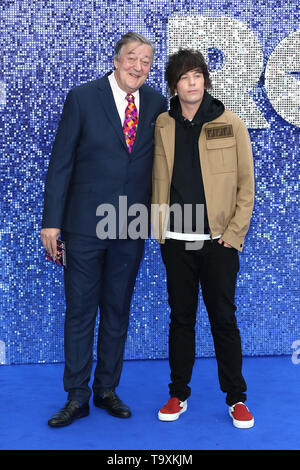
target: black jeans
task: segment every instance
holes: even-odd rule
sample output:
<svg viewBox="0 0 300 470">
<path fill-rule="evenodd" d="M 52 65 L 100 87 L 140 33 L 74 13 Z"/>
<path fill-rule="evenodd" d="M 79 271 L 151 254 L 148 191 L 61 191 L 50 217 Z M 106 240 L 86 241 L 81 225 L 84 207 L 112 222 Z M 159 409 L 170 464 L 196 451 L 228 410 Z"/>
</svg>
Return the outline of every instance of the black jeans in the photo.
<svg viewBox="0 0 300 470">
<path fill-rule="evenodd" d="M 218 369 L 218 375 L 221 390 L 226 394 L 226 403 L 230 406 L 239 401 L 246 401 L 246 384 L 242 375 L 242 362 L 241 341 L 235 315 L 236 307 L 234 301 L 237 274 L 239 270 L 239 256 L 237 250 L 233 248 L 227 248 L 219 244 L 217 240 L 205 241 L 202 249 L 194 250 L 185 250 L 186 243 L 182 241 L 167 239 L 164 245 L 161 245 L 162 258 L 166 268 L 169 304 L 171 309 L 169 339 L 169 359 L 171 372 L 170 395 L 184 401 L 190 396 L 191 390 L 188 385 L 191 379 L 193 366 L 195 361 L 195 328 L 199 289 L 199 280 L 201 286 L 203 299 L 208 313 L 214 345 Z"/>
</svg>

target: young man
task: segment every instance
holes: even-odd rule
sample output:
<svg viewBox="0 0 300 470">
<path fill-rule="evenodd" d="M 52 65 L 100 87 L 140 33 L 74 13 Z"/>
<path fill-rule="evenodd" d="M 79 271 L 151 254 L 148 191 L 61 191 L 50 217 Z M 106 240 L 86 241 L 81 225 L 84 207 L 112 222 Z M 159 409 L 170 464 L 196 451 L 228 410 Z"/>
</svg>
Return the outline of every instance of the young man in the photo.
<svg viewBox="0 0 300 470">
<path fill-rule="evenodd" d="M 68 400 L 64 407 L 52 416 L 48 422 L 51 427 L 59 427 L 71 424 L 74 420 L 89 415 L 89 400 L 92 392 L 89 385 L 93 361 L 94 328 L 97 312 L 100 306 L 100 319 L 98 339 L 97 362 L 93 383 L 93 400 L 96 407 L 102 408 L 115 417 L 128 418 L 132 415 L 129 407 L 122 402 L 116 393 L 122 371 L 123 355 L 127 332 L 131 298 L 144 247 L 144 239 L 135 240 L 119 236 L 102 239 L 98 236 L 97 227 L 99 220 L 97 209 L 101 204 L 112 204 L 118 210 L 119 196 L 124 195 L 128 198 L 128 206 L 134 203 L 141 203 L 150 208 L 151 179 L 154 145 L 154 127 L 157 116 L 167 109 L 166 99 L 157 91 L 145 84 L 153 59 L 153 47 L 149 40 L 138 34 L 131 32 L 124 35 L 116 44 L 114 60 L 114 71 L 101 78 L 76 87 L 68 93 L 54 144 L 46 179 L 43 216 L 41 236 L 44 247 L 54 257 L 56 253 L 56 244 L 61 232 L 61 238 L 66 244 L 67 265 L 64 269 L 65 295 L 66 295 L 64 388 L 68 395 Z"/>
<path fill-rule="evenodd" d="M 170 306 L 169 359 L 171 372 L 170 399 L 157 415 L 161 421 L 175 421 L 187 408 L 187 400 L 191 392 L 189 384 L 195 359 L 195 325 L 200 281 L 203 298 L 209 317 L 214 344 L 221 390 L 226 393 L 226 401 L 234 425 L 240 428 L 253 427 L 254 419 L 244 403 L 246 399 L 246 384 L 241 371 L 242 365 L 241 341 L 236 321 L 234 300 L 237 274 L 239 270 L 239 251 L 243 250 L 244 238 L 248 230 L 254 202 L 254 175 L 251 145 L 248 132 L 244 124 L 238 116 L 225 109 L 223 104 L 208 93 L 211 83 L 206 63 L 201 53 L 191 50 L 180 50 L 169 58 L 166 70 L 166 79 L 172 96 L 169 112 L 161 114 L 156 121 L 152 204 L 152 234 L 160 242 L 162 258 L 166 268 L 168 293 Z M 199 206 L 203 209 L 200 234 L 197 216 Z M 169 209 L 176 206 L 181 209 L 182 221 L 174 216 L 177 212 Z M 192 208 L 190 220 L 187 211 L 188 207 Z"/>
</svg>

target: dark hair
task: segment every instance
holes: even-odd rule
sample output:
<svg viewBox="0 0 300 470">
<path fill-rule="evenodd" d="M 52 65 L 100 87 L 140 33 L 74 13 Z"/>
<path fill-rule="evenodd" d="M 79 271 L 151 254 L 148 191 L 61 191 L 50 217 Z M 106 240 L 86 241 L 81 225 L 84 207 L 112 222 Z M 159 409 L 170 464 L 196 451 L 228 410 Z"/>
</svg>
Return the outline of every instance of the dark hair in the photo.
<svg viewBox="0 0 300 470">
<path fill-rule="evenodd" d="M 170 94 L 172 97 L 175 93 L 175 89 L 178 82 L 181 76 L 189 71 L 196 69 L 200 69 L 203 74 L 205 87 L 207 89 L 212 88 L 212 85 L 208 70 L 208 68 L 204 58 L 202 54 L 198 51 L 190 49 L 180 49 L 179 51 L 169 56 L 169 59 L 166 67 L 165 76 L 166 80 L 168 84 Z"/>
</svg>

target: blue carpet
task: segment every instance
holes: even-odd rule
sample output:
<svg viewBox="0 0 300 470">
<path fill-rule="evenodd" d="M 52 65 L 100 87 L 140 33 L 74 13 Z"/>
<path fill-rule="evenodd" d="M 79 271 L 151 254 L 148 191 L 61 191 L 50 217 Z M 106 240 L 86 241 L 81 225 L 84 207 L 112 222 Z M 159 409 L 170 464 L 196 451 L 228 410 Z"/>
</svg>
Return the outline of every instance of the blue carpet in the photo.
<svg viewBox="0 0 300 470">
<path fill-rule="evenodd" d="M 192 382 L 192 395 L 188 402 L 188 410 L 177 422 L 168 423 L 157 421 L 157 410 L 168 400 L 169 365 L 167 361 L 125 361 L 121 383 L 117 390 L 120 397 L 131 407 L 133 415 L 130 419 L 122 420 L 109 416 L 106 411 L 95 408 L 91 400 L 91 412 L 89 417 L 78 420 L 68 427 L 56 429 L 51 428 L 46 424 L 49 417 L 65 404 L 66 398 L 62 385 L 63 364 L 4 366 L 0 368 L 1 417 L 0 422 L 0 450 L 7 450 L 271 450 L 300 450 L 299 430 L 300 416 L 299 384 L 300 365 L 295 365 L 288 356 L 273 357 L 244 358 L 243 372 L 248 385 L 248 396 L 247 405 L 255 416 L 255 427 L 248 430 L 240 430 L 233 427 L 225 402 L 225 396 L 219 389 L 215 358 L 198 359 L 195 364 Z"/>
</svg>

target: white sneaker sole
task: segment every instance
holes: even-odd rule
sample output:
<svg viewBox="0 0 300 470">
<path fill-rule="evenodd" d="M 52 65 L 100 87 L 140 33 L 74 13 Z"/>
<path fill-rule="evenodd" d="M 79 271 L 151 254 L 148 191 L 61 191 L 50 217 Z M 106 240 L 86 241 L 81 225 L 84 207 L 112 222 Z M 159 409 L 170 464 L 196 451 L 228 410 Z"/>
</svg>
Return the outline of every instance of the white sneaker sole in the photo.
<svg viewBox="0 0 300 470">
<path fill-rule="evenodd" d="M 242 421 L 236 420 L 233 416 L 231 411 L 229 407 L 229 414 L 233 420 L 233 425 L 237 428 L 242 429 L 246 429 L 250 428 L 254 426 L 254 417 L 252 420 L 246 421 Z"/>
<path fill-rule="evenodd" d="M 177 420 L 182 413 L 184 413 L 187 409 L 187 401 L 185 401 L 181 403 L 182 409 L 177 413 L 169 414 L 158 412 L 158 419 L 162 421 L 168 421 L 168 422 Z"/>
</svg>

